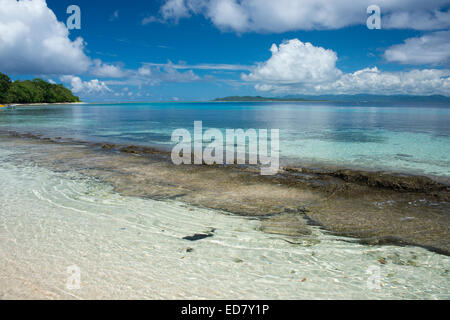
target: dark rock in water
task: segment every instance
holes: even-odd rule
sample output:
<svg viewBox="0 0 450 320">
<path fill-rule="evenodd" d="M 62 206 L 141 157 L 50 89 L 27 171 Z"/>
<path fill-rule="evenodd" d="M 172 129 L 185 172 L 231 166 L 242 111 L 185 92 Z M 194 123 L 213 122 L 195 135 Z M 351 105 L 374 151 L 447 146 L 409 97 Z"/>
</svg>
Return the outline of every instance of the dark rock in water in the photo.
<svg viewBox="0 0 450 320">
<path fill-rule="evenodd" d="M 196 241 L 210 237 L 211 237 L 214 235 L 210 233 L 208 234 L 194 234 L 193 236 L 189 236 L 183 237 L 184 240 L 195 241 Z"/>
<path fill-rule="evenodd" d="M 102 147 L 102 149 L 110 149 L 114 148 L 114 145 L 110 144 L 103 144 Z"/>
<path fill-rule="evenodd" d="M 340 178 L 346 182 L 360 183 L 372 187 L 403 191 L 424 192 L 437 191 L 446 189 L 446 186 L 436 182 L 427 177 L 421 176 L 411 176 L 395 174 L 389 174 L 381 172 L 372 172 L 349 170 L 345 169 L 335 171 L 330 175 Z"/>
<path fill-rule="evenodd" d="M 184 240 L 195 241 L 207 238 L 213 236 L 213 233 L 217 230 L 214 228 L 209 229 L 211 230 L 206 231 L 206 233 L 204 233 L 194 234 L 193 236 L 189 236 L 183 237 Z M 193 249 L 192 248 L 188 248 L 188 250 L 191 249 L 191 251 L 186 251 L 189 252 L 193 251 Z"/>
<path fill-rule="evenodd" d="M 385 265 L 383 264 L 387 264 L 387 262 L 385 258 L 381 257 L 379 257 L 378 260 L 379 263 Z"/>
<path fill-rule="evenodd" d="M 302 214 L 306 214 L 308 211 L 309 210 L 303 207 L 293 208 L 286 207 L 288 208 L 284 208 L 284 212 L 287 213 L 293 213 L 293 214 L 297 213 Z"/>
<path fill-rule="evenodd" d="M 127 146 L 120 149 L 120 152 L 134 154 L 141 154 L 142 152 L 141 148 L 137 147 L 138 146 L 130 145 L 132 146 Z"/>
<path fill-rule="evenodd" d="M 397 155 L 396 153 L 396 156 L 401 157 L 405 157 L 410 158 L 414 156 L 407 154 L 398 153 Z"/>
<path fill-rule="evenodd" d="M 127 145 L 127 146 L 122 147 L 118 150 L 123 153 L 134 154 L 164 154 L 164 152 L 162 151 L 157 150 L 153 148 L 148 147 L 131 145 Z"/>
</svg>

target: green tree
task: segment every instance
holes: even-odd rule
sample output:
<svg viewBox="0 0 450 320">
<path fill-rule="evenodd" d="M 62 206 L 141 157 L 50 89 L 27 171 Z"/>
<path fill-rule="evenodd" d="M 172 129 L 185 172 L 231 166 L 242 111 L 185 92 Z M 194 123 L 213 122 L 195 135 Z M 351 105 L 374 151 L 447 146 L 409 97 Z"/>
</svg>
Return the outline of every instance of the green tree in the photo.
<svg viewBox="0 0 450 320">
<path fill-rule="evenodd" d="M 8 76 L 0 73 L 0 102 L 7 103 L 53 103 L 76 102 L 80 102 L 79 98 L 73 95 L 72 92 L 61 84 L 52 84 L 42 79 L 36 78 L 30 81 L 30 80 L 21 81 L 19 80 L 12 82 L 11 81 Z"/>
<path fill-rule="evenodd" d="M 0 103 L 6 103 L 6 96 L 9 89 L 11 85 L 11 81 L 9 77 L 6 75 L 2 73 L 0 73 Z"/>
</svg>

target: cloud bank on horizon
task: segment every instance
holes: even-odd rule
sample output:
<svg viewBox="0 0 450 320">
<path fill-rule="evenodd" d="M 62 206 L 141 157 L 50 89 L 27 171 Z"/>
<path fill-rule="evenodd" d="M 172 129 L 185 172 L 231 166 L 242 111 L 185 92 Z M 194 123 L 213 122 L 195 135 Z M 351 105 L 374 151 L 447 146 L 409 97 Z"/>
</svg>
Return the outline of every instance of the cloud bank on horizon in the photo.
<svg viewBox="0 0 450 320">
<path fill-rule="evenodd" d="M 254 82 L 257 90 L 264 91 L 271 91 L 279 93 L 302 94 L 351 94 L 358 93 L 385 94 L 389 95 L 396 94 L 428 95 L 437 94 L 448 95 L 450 91 L 450 69 L 429 69 L 413 70 L 405 72 L 382 72 L 376 67 L 359 70 L 353 73 L 344 73 L 336 67 L 337 55 L 334 51 L 314 46 L 310 43 L 304 43 L 297 39 L 293 39 L 284 42 L 278 46 L 272 45 L 271 49 L 272 56 L 266 61 L 257 65 L 251 73 L 242 75 L 242 80 Z"/>
<path fill-rule="evenodd" d="M 352 72 L 345 72 L 338 68 L 339 52 L 308 42 L 296 37 L 269 45 L 271 56 L 265 61 L 260 62 L 253 60 L 253 64 L 236 64 L 219 61 L 215 63 L 173 63 L 141 62 L 139 67 L 127 68 L 125 63 L 109 62 L 92 56 L 84 39 L 80 36 L 72 40 L 65 24 L 58 20 L 53 10 L 49 8 L 45 0 L 0 0 L 0 72 L 21 75 L 42 75 L 48 78 L 56 77 L 61 81 L 71 86 L 73 91 L 83 96 L 100 94 L 118 97 L 124 94 L 124 87 L 133 86 L 140 89 L 168 83 L 185 84 L 214 82 L 221 86 L 226 85 L 252 87 L 257 91 L 273 94 L 349 94 L 368 93 L 373 94 L 450 95 L 450 17 L 450 1 L 438 0 L 380 0 L 377 4 L 383 9 L 382 29 L 416 29 L 420 34 L 384 49 L 380 56 L 384 63 L 390 63 L 399 66 L 396 71 L 384 71 L 373 65 L 362 65 Z M 247 33 L 259 33 L 263 36 L 295 31 L 318 32 L 365 24 L 365 11 L 372 1 L 358 0 L 327 1 L 323 0 L 165 0 L 156 14 L 144 17 L 138 28 L 147 28 L 153 24 L 170 24 L 174 29 L 185 20 L 198 16 L 208 20 L 224 34 L 235 33 L 236 38 Z M 111 24 L 122 17 L 122 11 L 118 9 L 112 12 L 107 20 Z M 236 73 L 235 78 L 220 79 L 220 72 Z"/>
</svg>

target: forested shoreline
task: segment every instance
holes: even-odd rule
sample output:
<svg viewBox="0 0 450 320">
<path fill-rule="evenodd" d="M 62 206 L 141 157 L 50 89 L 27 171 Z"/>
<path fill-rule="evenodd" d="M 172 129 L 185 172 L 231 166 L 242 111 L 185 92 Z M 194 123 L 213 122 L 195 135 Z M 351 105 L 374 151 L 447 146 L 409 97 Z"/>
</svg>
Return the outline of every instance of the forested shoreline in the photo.
<svg viewBox="0 0 450 320">
<path fill-rule="evenodd" d="M 79 98 L 61 84 L 53 84 L 39 78 L 21 81 L 21 80 L 12 81 L 6 74 L 0 73 L 0 104 L 25 103 L 56 103 L 77 102 L 81 102 Z"/>
</svg>

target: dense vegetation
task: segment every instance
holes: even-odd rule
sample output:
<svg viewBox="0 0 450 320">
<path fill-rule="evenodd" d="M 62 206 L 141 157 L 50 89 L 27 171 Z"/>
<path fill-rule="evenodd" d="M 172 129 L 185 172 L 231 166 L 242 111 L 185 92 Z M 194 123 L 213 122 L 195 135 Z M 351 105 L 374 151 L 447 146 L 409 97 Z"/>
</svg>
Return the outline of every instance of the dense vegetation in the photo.
<svg viewBox="0 0 450 320">
<path fill-rule="evenodd" d="M 307 101 L 306 99 L 300 98 L 270 98 L 258 96 L 229 96 L 231 97 L 218 98 L 213 101 L 220 102 L 245 102 L 249 101 L 256 102 L 276 102 L 303 101 Z"/>
<path fill-rule="evenodd" d="M 7 75 L 0 73 L 0 104 L 15 103 L 55 103 L 76 102 L 80 102 L 79 98 L 73 95 L 72 92 L 61 84 L 53 84 L 38 78 L 31 80 L 22 81 L 18 80 L 13 82 L 11 80 Z"/>
</svg>

